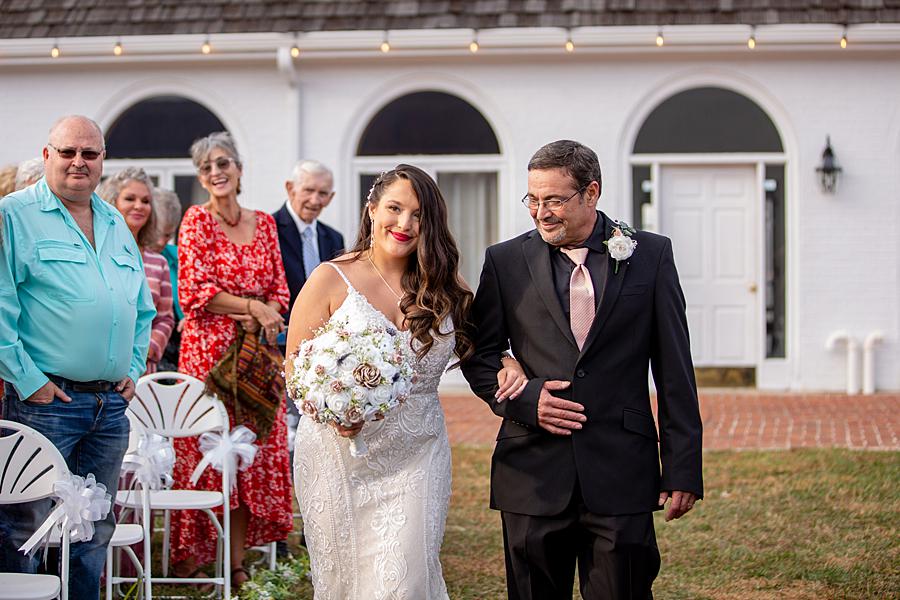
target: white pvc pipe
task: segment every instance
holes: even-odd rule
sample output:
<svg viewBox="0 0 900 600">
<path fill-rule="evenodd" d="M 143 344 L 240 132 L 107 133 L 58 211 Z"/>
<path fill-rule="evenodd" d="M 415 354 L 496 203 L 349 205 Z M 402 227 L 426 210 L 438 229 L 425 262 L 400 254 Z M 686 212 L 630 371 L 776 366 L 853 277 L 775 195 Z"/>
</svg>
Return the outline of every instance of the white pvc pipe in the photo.
<svg viewBox="0 0 900 600">
<path fill-rule="evenodd" d="M 875 345 L 884 340 L 884 334 L 880 329 L 872 332 L 865 338 L 863 346 L 863 394 L 870 395 L 875 392 L 875 372 L 874 349 Z"/>
<path fill-rule="evenodd" d="M 859 344 L 855 337 L 851 336 L 846 330 L 839 330 L 832 333 L 828 338 L 825 345 L 827 350 L 831 350 L 835 349 L 838 343 L 842 341 L 846 344 L 847 358 L 846 379 L 846 393 L 849 395 L 855 395 L 859 393 L 860 382 L 859 369 Z"/>
</svg>

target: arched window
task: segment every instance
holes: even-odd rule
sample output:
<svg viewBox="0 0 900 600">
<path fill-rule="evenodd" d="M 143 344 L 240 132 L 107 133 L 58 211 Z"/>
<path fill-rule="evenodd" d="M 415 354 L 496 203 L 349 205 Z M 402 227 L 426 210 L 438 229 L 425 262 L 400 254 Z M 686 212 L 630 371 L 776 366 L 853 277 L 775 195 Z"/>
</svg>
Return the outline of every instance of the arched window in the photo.
<svg viewBox="0 0 900 600">
<path fill-rule="evenodd" d="M 499 154 L 499 145 L 492 128 L 479 111 L 463 99 L 447 93 L 435 91 L 423 91 L 405 95 L 391 102 L 380 110 L 368 124 L 359 142 L 357 156 L 436 154 L 440 155 L 467 154 Z"/>
<path fill-rule="evenodd" d="M 492 127 L 478 109 L 462 98 L 446 92 L 425 90 L 406 94 L 391 101 L 379 110 L 367 125 L 357 144 L 357 157 L 354 162 L 360 191 L 361 203 L 365 203 L 367 193 L 378 173 L 389 169 L 402 162 L 420 167 L 435 178 L 447 203 L 450 228 L 460 249 L 462 274 L 471 285 L 476 285 L 480 274 L 481 263 L 486 247 L 498 240 L 498 179 L 502 164 L 500 145 Z"/>
<path fill-rule="evenodd" d="M 783 148 L 778 131 L 766 113 L 753 101 L 742 95 L 727 89 L 712 87 L 703 87 L 688 90 L 675 94 L 656 107 L 644 122 L 634 144 L 633 154 L 683 153 L 762 152 L 782 152 Z"/>
<path fill-rule="evenodd" d="M 161 95 L 147 98 L 134 104 L 121 113 L 106 130 L 107 174 L 128 166 L 142 167 L 150 174 L 156 184 L 174 190 L 181 200 L 184 209 L 205 197 L 197 181 L 189 153 L 190 146 L 196 139 L 226 128 L 220 119 L 208 108 L 190 99 L 173 95 Z"/>
<path fill-rule="evenodd" d="M 633 218 L 638 227 L 656 230 L 672 238 L 687 303 L 695 365 L 712 371 L 745 377 L 744 383 L 752 385 L 758 356 L 783 359 L 786 355 L 785 159 L 781 135 L 769 115 L 753 100 L 733 90 L 717 87 L 699 87 L 679 92 L 665 99 L 646 117 L 634 141 L 631 158 Z M 760 331 L 765 330 L 765 339 L 758 339 Z M 706 385 L 722 383 L 706 379 Z"/>
<path fill-rule="evenodd" d="M 226 129 L 217 116 L 205 107 L 191 100 L 176 96 L 157 96 L 141 101 L 130 107 L 118 117 L 108 129 L 106 137 L 108 159 L 143 158 L 189 158 L 189 148 L 195 139 Z"/>
</svg>

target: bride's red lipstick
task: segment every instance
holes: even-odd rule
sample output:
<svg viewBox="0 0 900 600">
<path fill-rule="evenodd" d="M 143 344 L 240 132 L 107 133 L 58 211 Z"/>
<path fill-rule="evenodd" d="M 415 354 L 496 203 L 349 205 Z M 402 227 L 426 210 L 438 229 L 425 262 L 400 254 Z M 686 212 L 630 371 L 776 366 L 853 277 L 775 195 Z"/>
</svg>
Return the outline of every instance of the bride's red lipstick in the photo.
<svg viewBox="0 0 900 600">
<path fill-rule="evenodd" d="M 402 233 L 391 231 L 391 234 L 397 241 L 402 242 L 407 242 L 412 239 L 411 236 Z"/>
</svg>

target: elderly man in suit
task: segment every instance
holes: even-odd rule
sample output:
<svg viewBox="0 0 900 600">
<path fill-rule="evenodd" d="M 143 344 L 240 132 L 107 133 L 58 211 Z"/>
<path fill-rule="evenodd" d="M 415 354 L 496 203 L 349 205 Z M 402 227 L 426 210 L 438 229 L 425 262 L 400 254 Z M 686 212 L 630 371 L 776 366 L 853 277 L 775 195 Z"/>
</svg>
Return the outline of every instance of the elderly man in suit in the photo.
<svg viewBox="0 0 900 600">
<path fill-rule="evenodd" d="M 584 599 L 648 599 L 660 564 L 652 516 L 671 498 L 666 520 L 682 517 L 702 495 L 701 456 L 702 429 L 690 352 L 684 299 L 678 279 L 669 238 L 634 230 L 595 209 L 602 187 L 597 154 L 580 143 L 564 140 L 541 147 L 528 164 L 528 193 L 522 200 L 537 228 L 488 249 L 473 309 L 477 352 L 462 368 L 474 391 L 503 419 L 492 459 L 491 507 L 502 511 L 509 598 L 550 600 L 571 598 L 576 563 Z M 530 379 L 518 397 L 500 403 L 495 397 L 501 358 L 510 348 Z M 659 433 L 654 422 L 648 386 L 648 363 L 652 369 L 657 390 Z"/>
<path fill-rule="evenodd" d="M 290 293 L 290 304 L 286 316 L 290 314 L 290 308 L 312 271 L 320 262 L 327 261 L 344 252 L 344 238 L 338 231 L 318 220 L 323 209 L 330 203 L 334 196 L 332 171 L 318 161 L 302 160 L 294 167 L 291 178 L 284 184 L 289 198 L 282 207 L 273 215 L 277 224 L 279 241 Z"/>
</svg>

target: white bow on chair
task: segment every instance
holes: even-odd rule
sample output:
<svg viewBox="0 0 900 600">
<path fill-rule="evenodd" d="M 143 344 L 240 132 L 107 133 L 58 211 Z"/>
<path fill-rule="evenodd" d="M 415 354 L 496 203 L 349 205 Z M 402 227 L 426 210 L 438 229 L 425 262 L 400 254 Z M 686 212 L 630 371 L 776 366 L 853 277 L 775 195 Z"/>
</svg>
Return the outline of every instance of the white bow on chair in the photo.
<svg viewBox="0 0 900 600">
<path fill-rule="evenodd" d="M 133 472 L 137 480 L 147 489 L 157 490 L 170 488 L 173 483 L 172 474 L 176 458 L 174 449 L 170 440 L 157 434 L 149 433 L 140 437 L 135 453 L 125 456 L 122 467 L 124 471 Z"/>
<path fill-rule="evenodd" d="M 44 522 L 35 532 L 18 550 L 27 554 L 32 553 L 41 541 L 47 541 L 54 526 L 60 524 L 62 531 L 68 534 L 73 542 L 90 541 L 94 534 L 94 522 L 105 519 L 111 507 L 111 495 L 107 493 L 105 485 L 96 482 L 94 474 L 90 474 L 85 478 L 69 473 L 68 477 L 55 482 L 53 486 L 54 492 L 58 499 L 58 504 Z"/>
<path fill-rule="evenodd" d="M 247 470 L 254 460 L 258 449 L 253 443 L 256 439 L 256 434 L 244 425 L 235 428 L 226 436 L 215 432 L 206 432 L 200 436 L 198 446 L 204 456 L 193 472 L 190 480 L 192 485 L 196 484 L 204 470 L 210 465 L 220 473 L 227 464 L 230 477 L 230 488 L 235 487 L 237 478 L 233 475 L 239 470 Z"/>
</svg>

